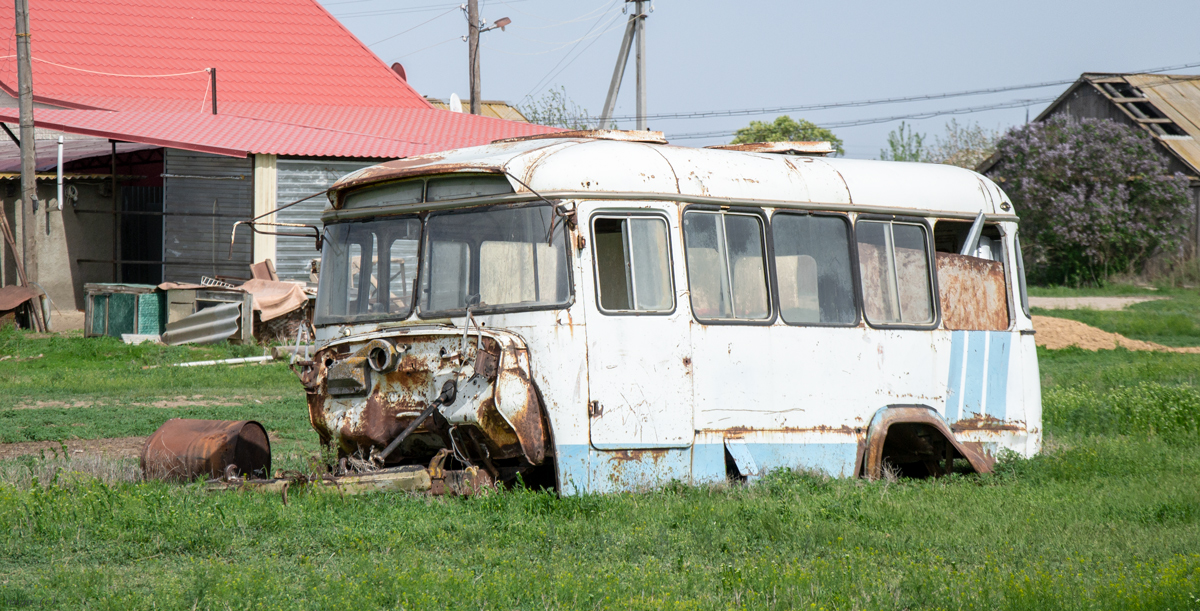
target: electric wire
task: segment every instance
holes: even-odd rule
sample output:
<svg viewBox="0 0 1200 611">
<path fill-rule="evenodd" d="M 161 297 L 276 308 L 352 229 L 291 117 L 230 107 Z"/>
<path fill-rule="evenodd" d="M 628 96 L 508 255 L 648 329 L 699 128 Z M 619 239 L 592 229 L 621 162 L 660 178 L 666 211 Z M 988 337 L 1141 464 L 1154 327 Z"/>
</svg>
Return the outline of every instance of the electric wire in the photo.
<svg viewBox="0 0 1200 611">
<path fill-rule="evenodd" d="M 341 15 L 333 15 L 338 19 L 378 16 L 415 13 L 432 11 L 441 9 L 458 8 L 460 4 L 440 4 L 436 5 L 426 5 L 419 7 L 412 7 L 397 9 L 390 8 L 369 10 L 356 13 L 349 13 Z M 509 0 L 513 2 L 522 2 L 527 0 Z"/>
<path fill-rule="evenodd" d="M 532 13 L 525 12 L 513 6 L 504 0 L 499 0 L 499 2 L 510 8 L 516 13 L 543 21 L 554 21 L 551 24 L 543 26 L 531 26 L 523 25 L 522 29 L 536 30 L 549 29 L 590 19 L 599 12 L 603 12 L 609 4 L 609 0 L 605 0 L 597 7 L 577 17 L 562 21 L 555 21 L 549 18 Z"/>
<path fill-rule="evenodd" d="M 206 68 L 188 72 L 167 74 L 134 74 L 112 73 L 92 70 L 75 67 L 54 62 L 35 57 L 30 57 L 32 61 L 43 63 L 70 70 L 93 74 L 108 76 L 130 78 L 167 78 L 191 75 L 210 72 L 210 68 Z M 8 55 L 6 56 L 0 56 L 0 60 L 18 57 L 15 55 Z"/>
<path fill-rule="evenodd" d="M 440 18 L 458 9 L 458 7 L 456 6 L 436 16 L 417 25 L 397 33 L 375 42 L 367 45 L 368 47 L 372 47 L 412 31 Z"/>
<path fill-rule="evenodd" d="M 986 105 L 942 110 L 919 112 L 893 116 L 822 123 L 820 127 L 829 129 L 852 127 L 913 119 L 925 119 L 940 116 L 968 114 L 993 110 L 1017 108 L 1052 102 L 1057 97 L 1045 97 L 1034 99 L 1024 99 Z M 719 131 L 673 134 L 669 135 L 669 140 L 680 140 L 725 137 L 734 135 L 736 131 L 725 130 Z"/>
<path fill-rule="evenodd" d="M 396 57 L 395 56 L 395 61 L 432 48 L 457 40 L 461 40 L 461 36 L 457 35 L 442 41 L 410 52 Z"/>
<path fill-rule="evenodd" d="M 624 24 L 610 25 L 604 30 L 572 41 L 568 41 L 556 47 L 541 51 L 530 53 L 524 53 L 509 51 L 489 46 L 487 48 L 503 53 L 511 55 L 524 56 L 529 56 L 540 55 L 557 51 L 570 45 L 579 43 L 580 41 L 598 37 L 618 27 L 623 27 Z"/>
<path fill-rule="evenodd" d="M 533 92 L 538 90 L 545 84 L 552 81 L 555 77 L 569 66 L 599 40 L 599 37 L 592 39 L 592 42 L 577 53 L 575 53 L 575 48 L 570 49 L 529 91 L 520 99 L 524 100 L 532 97 Z M 600 23 L 604 18 L 604 14 L 602 13 L 584 35 L 585 37 L 593 31 Z M 621 0 L 613 0 L 606 10 L 610 10 L 618 4 Z M 613 22 L 621 17 L 623 13 L 618 13 L 613 20 L 605 24 L 605 29 Z M 560 69 L 559 68 L 574 52 L 575 56 Z M 583 42 L 582 39 L 576 43 L 576 47 Z"/>
<path fill-rule="evenodd" d="M 1065 85 L 1074 83 L 1078 78 L 1019 85 L 952 92 L 901 97 L 870 99 L 854 101 L 811 104 L 805 105 L 769 107 L 752 109 L 668 112 L 647 115 L 646 119 L 687 119 L 754 115 L 823 110 L 839 108 L 849 108 L 878 105 L 937 100 L 998 93 Z M 1130 72 L 1148 74 L 1176 70 L 1200 67 L 1200 63 L 1190 63 L 1143 70 L 1137 70 Z M 613 120 L 634 120 L 637 116 L 631 115 L 613 117 Z"/>
</svg>

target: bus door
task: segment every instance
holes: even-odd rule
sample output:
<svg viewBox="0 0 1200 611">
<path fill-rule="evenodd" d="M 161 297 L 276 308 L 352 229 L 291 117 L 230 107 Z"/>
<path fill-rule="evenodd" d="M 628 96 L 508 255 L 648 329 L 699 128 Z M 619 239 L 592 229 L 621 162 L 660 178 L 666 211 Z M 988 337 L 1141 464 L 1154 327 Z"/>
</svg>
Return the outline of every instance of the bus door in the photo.
<svg viewBox="0 0 1200 611">
<path fill-rule="evenodd" d="M 686 306 L 677 308 L 668 218 L 653 214 L 619 213 L 598 213 L 591 218 L 592 258 L 596 295 L 588 301 L 587 322 L 590 438 L 593 446 L 601 450 L 690 447 L 694 437 L 692 417 L 692 385 L 690 361 L 690 320 Z"/>
</svg>

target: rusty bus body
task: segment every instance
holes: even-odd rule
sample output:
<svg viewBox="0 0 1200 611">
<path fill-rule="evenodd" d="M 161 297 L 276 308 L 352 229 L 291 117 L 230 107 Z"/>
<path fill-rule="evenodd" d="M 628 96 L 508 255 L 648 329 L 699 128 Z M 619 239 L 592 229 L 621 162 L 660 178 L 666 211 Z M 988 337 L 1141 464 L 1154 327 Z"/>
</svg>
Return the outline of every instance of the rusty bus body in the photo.
<svg viewBox="0 0 1200 611">
<path fill-rule="evenodd" d="M 505 142 L 384 163 L 346 176 L 329 192 L 316 318 L 318 352 L 302 368 L 312 426 L 347 464 L 384 466 L 438 464 L 488 474 L 492 480 L 550 481 L 564 494 L 640 489 L 675 481 L 700 484 L 792 467 L 842 476 L 878 477 L 889 469 L 913 476 L 941 475 L 955 468 L 983 471 L 1003 447 L 1028 456 L 1039 450 L 1041 410 L 1037 363 L 1011 204 L 998 186 L 976 173 L 947 166 L 684 148 L 626 138 L 549 137 Z"/>
</svg>

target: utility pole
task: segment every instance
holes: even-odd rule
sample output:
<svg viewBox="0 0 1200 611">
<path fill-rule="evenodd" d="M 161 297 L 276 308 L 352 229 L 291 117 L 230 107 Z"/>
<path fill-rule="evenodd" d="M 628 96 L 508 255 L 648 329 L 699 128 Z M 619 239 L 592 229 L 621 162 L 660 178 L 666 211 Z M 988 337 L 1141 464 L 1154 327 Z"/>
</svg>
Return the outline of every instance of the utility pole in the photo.
<svg viewBox="0 0 1200 611">
<path fill-rule="evenodd" d="M 38 207 L 36 188 L 36 143 L 34 129 L 32 78 L 29 31 L 28 0 L 15 0 L 18 77 L 22 199 L 20 204 L 22 224 L 25 276 L 31 282 L 38 281 L 36 214 Z"/>
<path fill-rule="evenodd" d="M 481 33 L 490 31 L 498 28 L 503 31 L 507 25 L 511 24 L 511 19 L 504 17 L 495 21 L 490 27 L 485 27 L 479 15 L 478 0 L 469 0 L 466 9 L 469 29 L 467 38 L 469 54 L 470 106 L 470 114 L 481 115 L 481 84 L 479 54 L 479 37 Z"/>
<path fill-rule="evenodd" d="M 605 129 L 609 126 L 630 52 L 636 42 L 636 129 L 645 131 L 647 110 L 646 105 L 645 35 L 645 20 L 647 16 L 644 5 L 649 0 L 626 0 L 627 3 L 633 3 L 634 7 L 627 24 L 607 96 L 600 116 L 598 128 Z"/>
<path fill-rule="evenodd" d="M 468 0 L 467 16 L 468 20 L 469 75 L 470 79 L 470 114 L 481 115 L 481 82 L 479 60 L 479 45 L 480 23 L 478 7 L 478 0 Z"/>
</svg>

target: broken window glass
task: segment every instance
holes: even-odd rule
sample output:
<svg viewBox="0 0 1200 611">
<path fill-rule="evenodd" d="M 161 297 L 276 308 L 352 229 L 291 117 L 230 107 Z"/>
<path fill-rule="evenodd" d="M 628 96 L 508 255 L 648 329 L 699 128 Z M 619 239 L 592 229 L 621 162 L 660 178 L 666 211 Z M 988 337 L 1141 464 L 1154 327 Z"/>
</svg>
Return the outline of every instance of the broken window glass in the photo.
<svg viewBox="0 0 1200 611">
<path fill-rule="evenodd" d="M 804 215 L 780 213 L 772 217 L 772 231 L 779 296 L 780 314 L 785 322 L 795 324 L 856 324 L 858 319 L 854 295 L 850 245 L 849 226 L 844 217 Z"/>
<path fill-rule="evenodd" d="M 690 298 L 695 316 L 699 319 L 760 320 L 770 318 L 770 307 L 766 272 L 763 224 L 757 215 L 721 212 L 689 211 L 684 214 L 684 236 L 688 269 Z"/>
<path fill-rule="evenodd" d="M 863 288 L 864 312 L 869 322 L 876 324 L 930 324 L 934 320 L 927 232 L 923 225 L 886 221 L 872 221 L 862 220 L 857 223 L 857 237 L 860 272 Z"/>
<path fill-rule="evenodd" d="M 601 309 L 610 312 L 666 312 L 674 309 L 667 225 L 660 217 L 599 217 L 593 220 L 593 234 L 599 303 Z"/>
<path fill-rule="evenodd" d="M 421 225 L 416 217 L 398 217 L 380 221 L 339 223 L 327 227 L 323 250 L 319 292 L 316 314 L 317 324 L 377 319 L 405 318 L 411 312 L 413 283 L 410 276 L 418 249 Z"/>
</svg>

